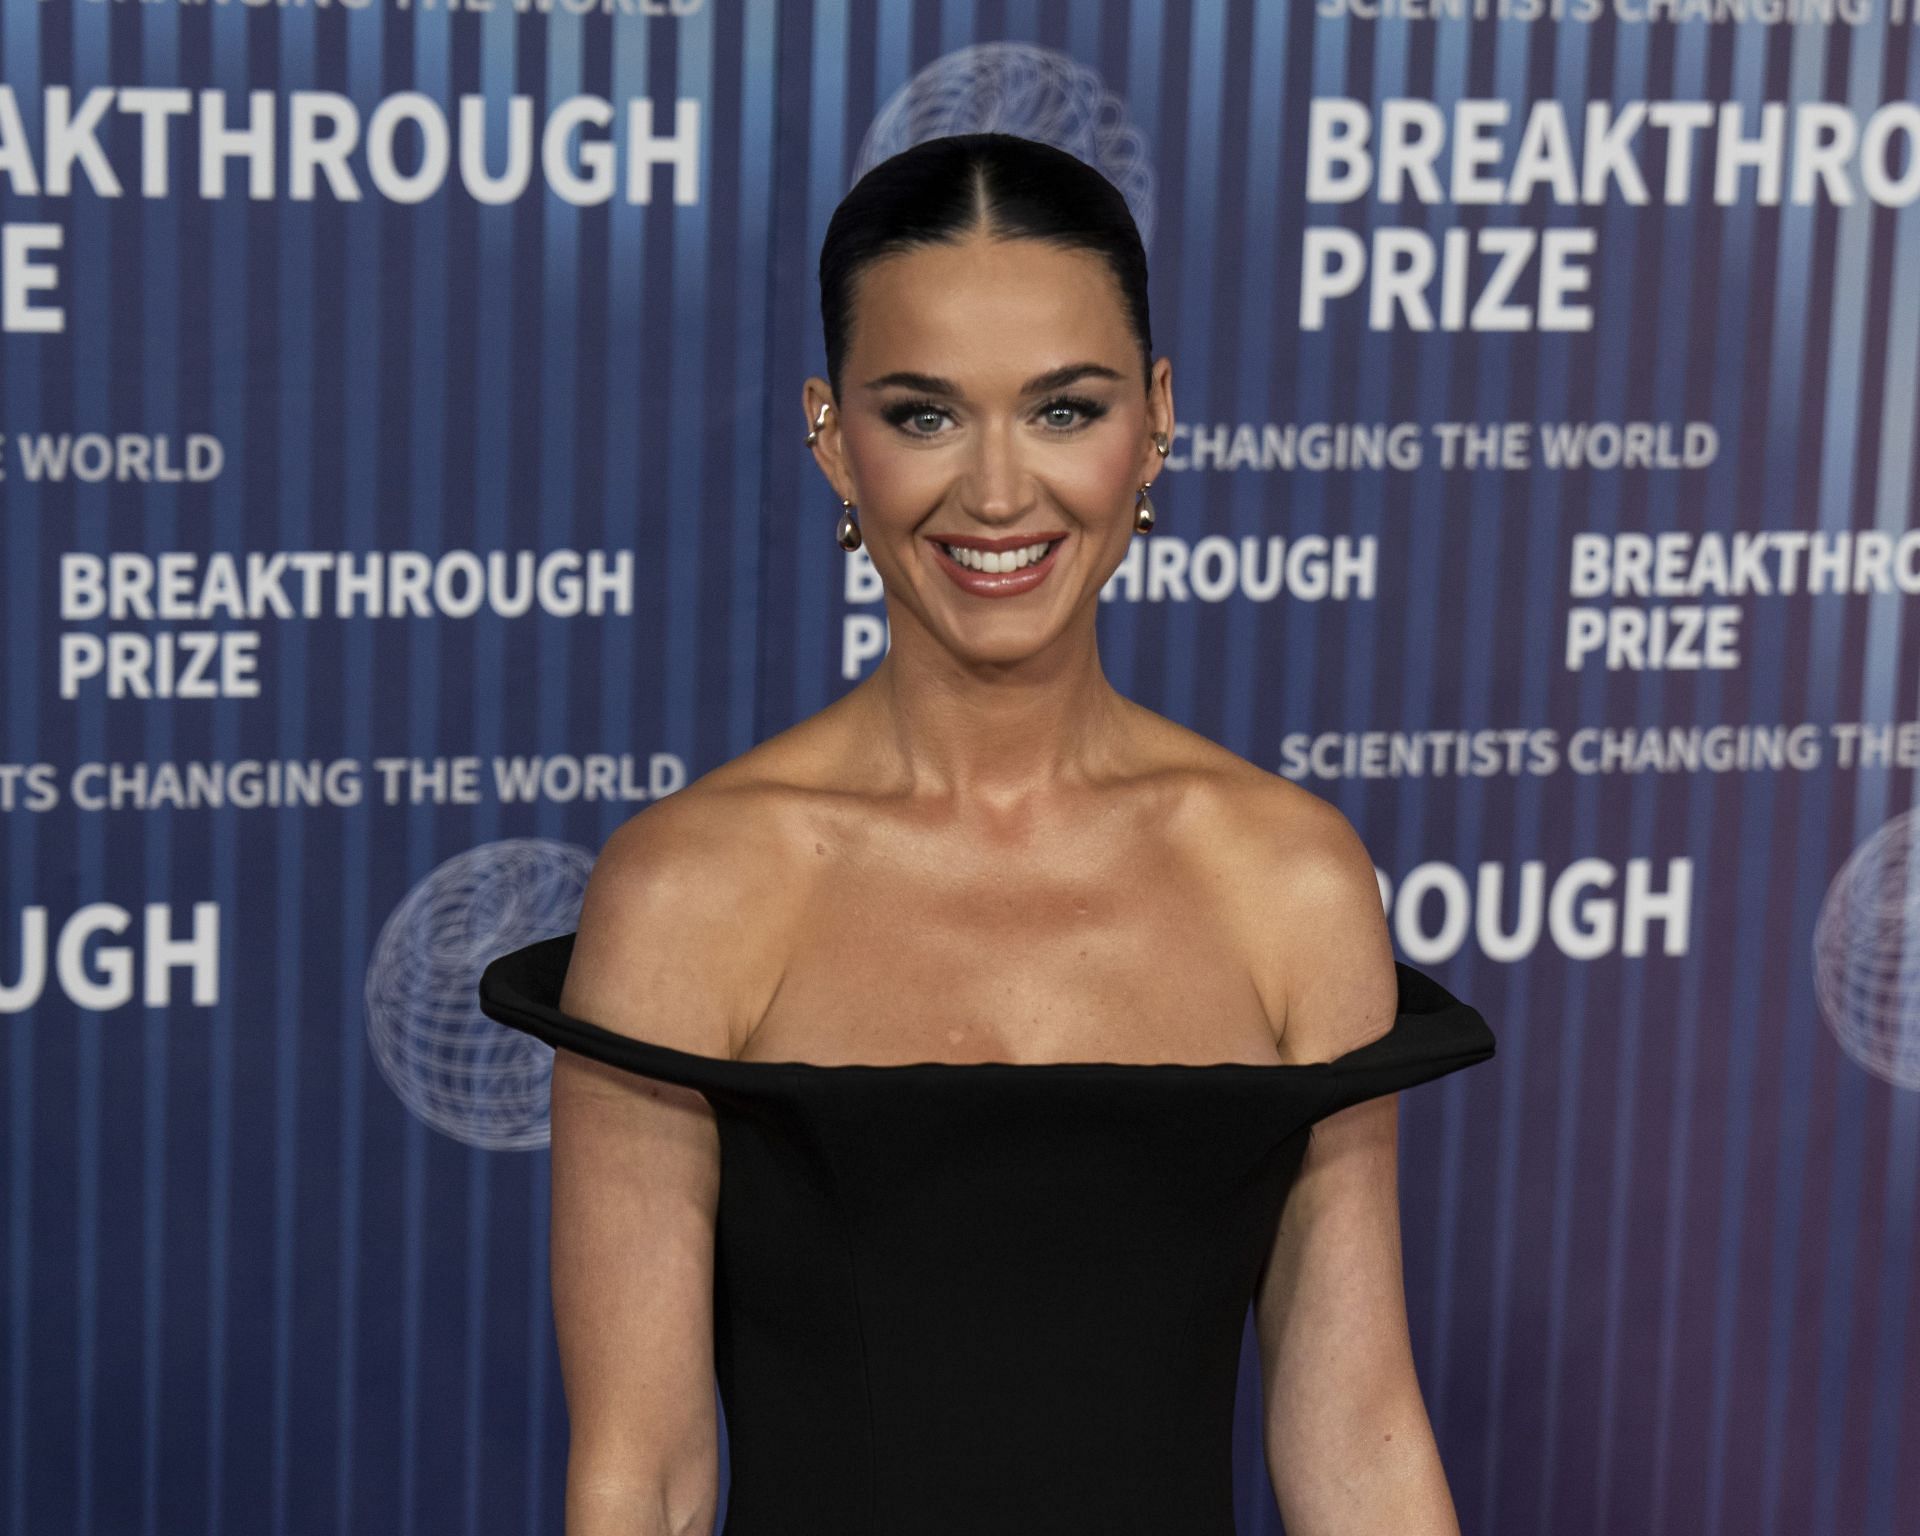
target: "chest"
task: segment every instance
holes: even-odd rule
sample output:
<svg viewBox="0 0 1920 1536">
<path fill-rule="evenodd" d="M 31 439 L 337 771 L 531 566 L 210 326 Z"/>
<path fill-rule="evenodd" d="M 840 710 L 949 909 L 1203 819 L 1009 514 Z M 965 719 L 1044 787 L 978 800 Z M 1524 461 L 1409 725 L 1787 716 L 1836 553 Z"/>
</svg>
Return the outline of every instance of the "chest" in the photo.
<svg viewBox="0 0 1920 1536">
<path fill-rule="evenodd" d="M 1264 1065 L 1277 1059 L 1273 1030 L 1255 984 L 1243 923 L 1234 922 L 1231 891 L 1198 859 L 1144 838 L 1122 847 L 1067 850 L 1051 860 L 929 839 L 915 854 L 891 845 L 823 853 L 792 931 L 777 992 L 740 1052 L 745 1059 L 850 1062 L 1236 1061 Z"/>
</svg>

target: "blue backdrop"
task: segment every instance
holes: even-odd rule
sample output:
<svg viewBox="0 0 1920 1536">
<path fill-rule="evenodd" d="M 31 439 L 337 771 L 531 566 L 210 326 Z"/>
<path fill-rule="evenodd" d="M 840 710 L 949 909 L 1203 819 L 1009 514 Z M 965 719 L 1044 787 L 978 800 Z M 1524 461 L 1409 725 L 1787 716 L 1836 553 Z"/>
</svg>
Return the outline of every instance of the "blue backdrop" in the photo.
<svg viewBox="0 0 1920 1536">
<path fill-rule="evenodd" d="M 566 1428 L 546 1292 L 545 1060 L 476 1012 L 483 959 L 572 924 L 593 850 L 637 807 L 822 706 L 871 668 L 886 640 L 872 566 L 832 542 L 839 507 L 801 441 L 800 380 L 823 370 L 814 264 L 830 210 L 866 165 L 929 134 L 995 127 L 1063 144 L 1125 189 L 1150 243 L 1155 351 L 1173 358 L 1180 427 L 1155 498 L 1161 521 L 1102 595 L 1103 664 L 1121 690 L 1340 804 L 1379 865 L 1398 952 L 1484 1011 L 1500 1056 L 1402 1101 L 1404 1242 L 1416 1357 L 1465 1530 L 1531 1536 L 1887 1536 L 1920 1529 L 1920 1299 L 1914 1245 L 1920 1114 L 1916 443 L 1920 428 L 1920 27 L 1899 0 L 1133 0 L 1080 4 L 767 0 L 283 4 L 3 0 L 0 45 L 0 342 L 5 852 L 0 1527 L 26 1533 L 558 1531 Z M 1244 1532 L 1279 1530 L 1260 1454 L 1249 1349 L 1236 1454 Z"/>
</svg>

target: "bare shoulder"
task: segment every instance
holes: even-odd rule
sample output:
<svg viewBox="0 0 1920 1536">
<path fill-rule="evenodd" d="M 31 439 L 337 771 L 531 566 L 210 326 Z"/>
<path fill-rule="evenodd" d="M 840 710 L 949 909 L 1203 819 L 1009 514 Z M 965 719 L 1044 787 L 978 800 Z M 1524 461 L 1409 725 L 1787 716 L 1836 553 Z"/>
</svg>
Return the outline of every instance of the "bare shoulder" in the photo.
<svg viewBox="0 0 1920 1536">
<path fill-rule="evenodd" d="M 1379 879 L 1373 859 L 1348 817 L 1332 802 L 1217 745 L 1193 822 L 1231 893 L 1236 918 L 1242 925 L 1251 969 L 1285 1061 L 1327 1061 L 1386 1032 L 1398 1006 L 1398 985 Z"/>
<path fill-rule="evenodd" d="M 779 984 L 782 927 L 793 906 L 786 894 L 790 822 L 779 787 L 737 760 L 648 805 L 617 827 L 603 845 L 590 874 L 561 1005 L 576 1016 L 677 1049 L 730 1058 Z"/>
</svg>

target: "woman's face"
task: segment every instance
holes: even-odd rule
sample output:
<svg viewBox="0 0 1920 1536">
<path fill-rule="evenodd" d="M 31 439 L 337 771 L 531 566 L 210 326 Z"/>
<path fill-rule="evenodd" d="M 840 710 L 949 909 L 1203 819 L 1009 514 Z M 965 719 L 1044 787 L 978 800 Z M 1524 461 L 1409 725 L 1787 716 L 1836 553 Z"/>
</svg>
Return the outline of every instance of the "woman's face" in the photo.
<svg viewBox="0 0 1920 1536">
<path fill-rule="evenodd" d="M 1139 346 L 1127 322 L 1118 283 L 1098 255 L 1037 242 L 976 237 L 884 257 L 857 278 L 840 401 L 829 412 L 814 453 L 840 497 L 853 501 L 866 548 L 886 586 L 894 644 L 903 621 L 915 621 L 955 652 L 978 660 L 1013 661 L 1044 648 L 1079 615 L 1089 622 L 1100 590 L 1127 551 L 1138 488 L 1158 475 L 1162 460 L 1152 434 L 1173 432 L 1169 362 L 1156 360 L 1151 393 L 1142 388 Z M 1045 542 L 1047 554 L 1029 569 L 978 572 L 979 555 L 951 554 L 952 543 L 1026 548 Z M 808 426 L 830 396 L 825 380 L 813 378 L 804 395 Z"/>
</svg>

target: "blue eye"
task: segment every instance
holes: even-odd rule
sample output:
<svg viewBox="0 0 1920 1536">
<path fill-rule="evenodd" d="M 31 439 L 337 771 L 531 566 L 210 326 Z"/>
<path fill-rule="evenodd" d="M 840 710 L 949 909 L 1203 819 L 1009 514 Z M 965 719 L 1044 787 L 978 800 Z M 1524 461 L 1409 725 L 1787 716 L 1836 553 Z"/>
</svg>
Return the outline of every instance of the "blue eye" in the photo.
<svg viewBox="0 0 1920 1536">
<path fill-rule="evenodd" d="M 884 412 L 885 418 L 892 425 L 903 428 L 908 421 L 926 415 L 946 415 L 945 410 L 933 401 L 924 399 L 910 399 L 896 402 L 888 406 Z M 927 436 L 938 435 L 935 433 L 911 431 L 907 435 Z"/>
<path fill-rule="evenodd" d="M 1105 414 L 1106 407 L 1099 402 L 1085 397 L 1063 395 L 1052 398 L 1041 407 L 1042 415 L 1058 410 L 1073 410 L 1081 413 L 1085 420 L 1061 430 L 1073 430 Z"/>
</svg>

